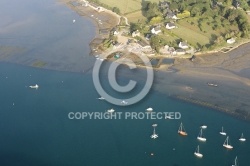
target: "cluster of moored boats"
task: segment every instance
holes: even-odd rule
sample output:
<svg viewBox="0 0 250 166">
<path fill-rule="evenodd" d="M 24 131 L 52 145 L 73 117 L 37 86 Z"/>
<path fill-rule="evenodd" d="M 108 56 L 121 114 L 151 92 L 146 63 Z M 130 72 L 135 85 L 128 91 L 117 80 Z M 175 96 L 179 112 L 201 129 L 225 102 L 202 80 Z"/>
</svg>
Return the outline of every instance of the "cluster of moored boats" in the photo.
<svg viewBox="0 0 250 166">
<path fill-rule="evenodd" d="M 200 131 L 197 137 L 197 141 L 198 140 L 202 142 L 206 142 L 207 139 L 205 138 L 203 134 L 203 130 L 207 129 L 207 127 L 206 125 L 202 125 L 201 127 L 200 125 Z M 185 131 L 183 123 L 181 123 L 178 130 L 178 134 L 180 134 L 182 136 L 186 136 L 189 134 Z M 223 147 L 225 147 L 227 149 L 233 149 L 233 147 L 230 142 L 229 137 L 230 136 L 227 136 L 225 142 L 224 140 Z M 200 151 L 200 149 L 199 145 L 198 145 L 194 153 L 195 156 L 202 159 L 203 155 Z M 153 124 L 153 133 L 150 137 L 153 139 L 154 139 L 158 138 L 158 134 L 157 134 L 155 129 L 157 126 L 157 124 Z M 246 141 L 246 139 L 242 133 L 239 139 L 239 141 L 244 142 Z M 223 126 L 222 129 L 220 132 L 221 135 L 226 136 L 227 134 L 224 130 Z M 231 166 L 238 166 L 238 160 L 237 155 L 234 162 L 234 165 Z"/>
</svg>

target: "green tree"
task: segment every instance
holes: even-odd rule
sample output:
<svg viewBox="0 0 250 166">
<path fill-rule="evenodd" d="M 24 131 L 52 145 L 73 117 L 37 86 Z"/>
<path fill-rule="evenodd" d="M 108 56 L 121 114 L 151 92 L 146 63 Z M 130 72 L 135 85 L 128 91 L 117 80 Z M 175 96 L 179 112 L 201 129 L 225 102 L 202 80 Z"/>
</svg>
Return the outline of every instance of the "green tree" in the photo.
<svg viewBox="0 0 250 166">
<path fill-rule="evenodd" d="M 167 41 L 165 39 L 158 35 L 154 35 L 156 36 L 152 36 L 150 39 L 150 43 L 152 48 L 156 50 L 158 53 L 159 51 L 159 49 L 165 45 L 166 45 Z"/>
<path fill-rule="evenodd" d="M 150 21 L 149 24 L 153 25 L 156 24 L 161 23 L 163 19 L 162 17 L 158 16 L 157 17 L 153 17 Z"/>
<path fill-rule="evenodd" d="M 157 3 L 150 3 L 152 2 L 147 3 L 147 5 L 144 9 L 143 8 L 144 12 L 143 11 L 145 18 L 146 16 L 149 21 L 152 17 L 161 16 L 162 16 L 162 13 L 160 11 Z"/>
<path fill-rule="evenodd" d="M 195 6 L 191 9 L 190 14 L 191 12 L 191 16 L 200 16 L 201 14 L 201 9 L 198 7 Z"/>
<path fill-rule="evenodd" d="M 118 14 L 120 14 L 120 9 L 117 7 L 113 7 L 112 11 Z"/>
<path fill-rule="evenodd" d="M 179 3 L 178 5 L 178 9 L 181 13 L 182 12 L 185 10 L 186 6 L 186 4 L 184 3 Z"/>
<path fill-rule="evenodd" d="M 178 8 L 178 3 L 177 2 L 173 2 L 172 4 L 171 2 L 170 9 L 173 10 L 177 10 Z"/>
<path fill-rule="evenodd" d="M 140 25 L 136 23 L 131 23 L 130 26 L 130 33 L 132 33 L 137 30 L 140 30 Z"/>
</svg>

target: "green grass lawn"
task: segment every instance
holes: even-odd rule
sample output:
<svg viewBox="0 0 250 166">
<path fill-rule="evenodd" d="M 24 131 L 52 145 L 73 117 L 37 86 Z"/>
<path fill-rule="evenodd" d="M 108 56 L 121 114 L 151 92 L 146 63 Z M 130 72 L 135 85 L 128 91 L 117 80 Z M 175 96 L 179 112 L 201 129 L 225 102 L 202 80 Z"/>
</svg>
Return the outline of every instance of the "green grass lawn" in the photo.
<svg viewBox="0 0 250 166">
<path fill-rule="evenodd" d="M 138 22 L 138 20 L 145 21 L 146 19 L 147 18 L 143 16 L 141 11 L 135 11 L 137 12 L 130 13 L 125 16 L 128 18 L 129 22 L 133 22 L 134 23 Z"/>
<path fill-rule="evenodd" d="M 172 33 L 174 34 L 180 38 L 184 39 L 185 40 L 190 44 L 194 46 L 197 46 L 197 42 L 198 43 L 201 45 L 205 45 L 209 43 L 209 37 L 208 37 L 205 35 L 198 32 L 200 31 L 196 31 L 184 26 L 177 24 L 178 28 L 176 28 L 170 31 L 174 32 Z"/>
</svg>

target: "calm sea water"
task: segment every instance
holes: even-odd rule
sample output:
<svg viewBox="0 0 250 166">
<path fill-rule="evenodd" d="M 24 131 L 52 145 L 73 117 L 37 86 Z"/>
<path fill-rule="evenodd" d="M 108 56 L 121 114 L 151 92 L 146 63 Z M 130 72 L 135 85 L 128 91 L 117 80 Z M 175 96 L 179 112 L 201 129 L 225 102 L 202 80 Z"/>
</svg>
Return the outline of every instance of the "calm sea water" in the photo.
<svg viewBox="0 0 250 166">
<path fill-rule="evenodd" d="M 237 155 L 240 161 L 241 165 L 248 165 L 250 162 L 249 158 L 250 150 L 249 142 L 241 143 L 237 140 L 242 132 L 245 134 L 246 138 L 250 138 L 250 124 L 236 119 L 216 111 L 169 99 L 166 95 L 153 91 L 141 102 L 132 106 L 126 107 L 122 107 L 114 106 L 104 101 L 97 100 L 98 95 L 93 85 L 91 74 L 85 74 L 61 72 L 32 68 L 12 64 L 0 63 L 0 80 L 1 84 L 0 89 L 1 108 L 0 115 L 0 161 L 1 165 L 59 165 L 141 165 L 199 165 L 206 166 L 211 165 L 211 160 L 216 165 L 230 165 L 236 155 Z M 122 112 L 144 112 L 148 106 L 152 106 L 155 111 L 169 112 L 176 111 L 182 114 L 181 120 L 134 120 L 122 118 L 118 120 L 72 120 L 68 119 L 68 112 L 103 112 L 108 109 L 113 108 L 117 111 Z M 228 151 L 222 147 L 225 137 L 218 135 L 222 125 L 230 137 L 234 150 Z M 196 140 L 201 123 L 209 126 L 204 132 L 207 139 L 207 143 L 201 143 Z M 177 133 L 178 127 L 182 120 L 189 135 L 186 137 L 180 137 Z M 155 140 L 150 139 L 153 122 L 158 124 L 157 131 L 159 138 Z M 204 155 L 204 159 L 198 159 L 194 157 L 193 153 L 197 145 L 200 145 L 201 150 Z M 38 90 L 28 88 L 28 85 L 32 85 L 38 82 L 40 86 Z M 149 155 L 154 152 L 154 156 Z"/>
<path fill-rule="evenodd" d="M 152 90 L 144 100 L 132 106 L 124 107 L 114 106 L 104 101 L 96 100 L 99 96 L 93 86 L 91 71 L 86 73 L 79 73 L 63 72 L 33 68 L 9 63 L 1 62 L 0 68 L 0 165 L 7 166 L 47 165 L 60 166 L 64 165 L 81 166 L 95 166 L 99 165 L 116 166 L 141 165 L 148 166 L 153 165 L 182 166 L 195 165 L 199 166 L 220 165 L 226 166 L 231 165 L 237 154 L 240 165 L 249 165 L 250 145 L 248 140 L 244 143 L 239 142 L 238 139 L 243 131 L 246 138 L 250 139 L 250 124 L 216 111 L 186 103 L 169 99 L 168 95 Z M 50 56 L 54 55 L 59 58 L 62 53 L 67 52 L 73 56 L 72 61 L 78 58 L 83 57 L 78 64 L 77 70 L 91 69 L 94 59 L 88 56 L 88 42 L 93 36 L 93 26 L 83 18 L 78 18 L 75 32 L 68 26 L 60 26 L 58 33 L 52 33 L 58 31 L 58 24 L 47 25 L 41 24 L 47 22 L 46 18 L 55 21 L 72 21 L 77 15 L 65 7 L 50 0 L 36 2 L 29 0 L 25 0 L 20 6 L 13 2 L 1 1 L 1 11 L 6 17 L 8 13 L 6 6 L 18 8 L 22 14 L 13 13 L 8 16 L 12 20 L 22 20 L 33 13 L 41 22 L 38 26 L 35 21 L 31 26 L 22 27 L 10 29 L 6 27 L 7 23 L 0 25 L 10 31 L 0 31 L 1 43 L 5 45 L 26 46 L 26 52 L 31 59 L 35 53 L 36 58 L 41 57 L 39 53 L 46 53 L 46 60 L 51 60 Z M 118 120 L 70 120 L 67 115 L 71 112 L 102 112 L 113 107 L 118 112 L 144 112 L 149 105 L 157 112 L 180 112 L 183 117 L 179 120 L 134 120 L 122 118 Z M 234 149 L 229 151 L 222 147 L 225 137 L 218 134 L 223 125 L 229 136 Z M 42 38 L 38 41 L 31 37 L 34 42 L 30 40 L 21 40 L 17 35 L 29 35 L 35 33 L 34 26 L 40 29 L 39 33 L 42 37 L 47 34 L 47 38 Z M 204 132 L 207 139 L 207 143 L 199 143 L 196 138 L 199 132 L 199 127 L 205 123 L 208 127 Z M 118 79 L 120 84 L 126 84 L 131 77 L 129 72 L 122 69 Z M 188 137 L 180 137 L 177 133 L 178 127 L 182 121 L 188 133 Z M 153 122 L 158 124 L 156 131 L 160 136 L 155 141 L 150 138 Z M 204 156 L 203 159 L 197 159 L 193 154 L 198 144 Z M 41 87 L 37 90 L 31 89 L 27 86 L 37 84 Z M 108 82 L 103 78 L 103 86 L 109 89 Z M 139 85 L 143 84 L 143 74 L 139 71 L 141 81 Z M 111 91 L 112 94 L 122 98 L 125 95 L 120 95 Z M 5 40 L 11 33 L 15 38 Z M 47 26 L 51 33 L 43 30 Z M 51 41 L 56 35 L 59 39 Z M 140 86 L 132 94 L 140 90 Z M 75 49 L 68 52 L 71 47 Z M 137 74 L 133 79 L 138 78 Z"/>
</svg>

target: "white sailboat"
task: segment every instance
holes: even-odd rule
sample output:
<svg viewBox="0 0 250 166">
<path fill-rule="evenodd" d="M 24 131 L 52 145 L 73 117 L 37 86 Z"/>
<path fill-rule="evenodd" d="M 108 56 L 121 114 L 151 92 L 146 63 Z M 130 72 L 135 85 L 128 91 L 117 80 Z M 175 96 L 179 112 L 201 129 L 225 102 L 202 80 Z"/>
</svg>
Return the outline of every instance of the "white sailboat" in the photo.
<svg viewBox="0 0 250 166">
<path fill-rule="evenodd" d="M 203 125 L 199 128 L 206 129 L 207 129 L 207 126 L 205 125 Z"/>
<path fill-rule="evenodd" d="M 178 133 L 183 136 L 187 136 L 187 132 L 186 132 L 182 123 L 181 122 L 179 129 L 178 128 Z"/>
<path fill-rule="evenodd" d="M 157 135 L 155 129 L 157 126 L 157 124 L 154 124 L 152 125 L 154 129 L 153 132 L 154 133 L 150 136 L 153 140 L 154 139 L 158 138 L 158 133 Z"/>
<path fill-rule="evenodd" d="M 243 134 L 242 132 L 241 138 L 240 136 L 239 141 L 244 142 L 246 141 L 246 139 Z"/>
<path fill-rule="evenodd" d="M 112 108 L 112 109 L 107 110 L 108 113 L 112 113 L 116 111 Z"/>
<path fill-rule="evenodd" d="M 154 127 L 155 127 L 159 126 L 156 124 L 151 125 Z"/>
<path fill-rule="evenodd" d="M 150 107 L 146 109 L 146 111 L 151 112 L 154 110 L 152 109 L 154 108 Z"/>
<path fill-rule="evenodd" d="M 223 127 L 222 126 L 222 131 L 219 133 L 222 135 L 227 135 L 226 132 L 225 132 Z"/>
<path fill-rule="evenodd" d="M 199 144 L 194 153 L 194 155 L 197 157 L 202 158 L 203 156 L 204 155 L 200 153 L 199 148 Z"/>
<path fill-rule="evenodd" d="M 38 89 L 39 87 L 36 83 L 33 87 L 33 85 L 29 86 L 30 88 L 34 89 Z"/>
<path fill-rule="evenodd" d="M 236 157 L 234 161 L 234 164 L 231 166 L 239 166 L 239 164 L 237 156 Z"/>
<path fill-rule="evenodd" d="M 225 148 L 229 149 L 233 149 L 233 146 L 231 145 L 230 144 L 229 136 L 228 135 L 223 145 Z"/>
<path fill-rule="evenodd" d="M 165 119 L 171 119 L 173 118 L 169 115 L 167 115 L 166 114 Z"/>
<path fill-rule="evenodd" d="M 199 134 L 197 137 L 198 140 L 204 142 L 206 141 L 206 139 L 203 135 L 202 130 L 203 132 L 202 127 Z"/>
</svg>

